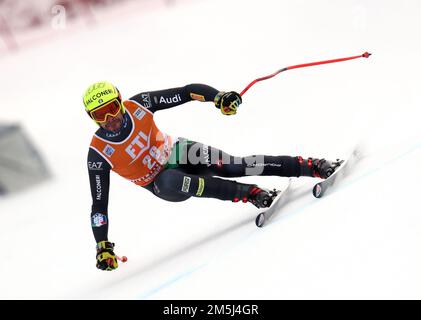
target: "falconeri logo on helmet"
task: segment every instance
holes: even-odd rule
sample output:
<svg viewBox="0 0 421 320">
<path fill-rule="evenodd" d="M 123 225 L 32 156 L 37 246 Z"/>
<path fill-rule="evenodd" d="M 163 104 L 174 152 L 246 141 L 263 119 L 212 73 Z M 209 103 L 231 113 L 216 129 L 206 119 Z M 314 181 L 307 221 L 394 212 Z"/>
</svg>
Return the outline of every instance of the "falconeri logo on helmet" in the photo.
<svg viewBox="0 0 421 320">
<path fill-rule="evenodd" d="M 88 99 L 86 101 L 86 105 L 88 105 L 98 99 L 109 94 L 111 94 L 114 92 L 110 89 L 109 89 L 102 91 L 95 94 Z M 102 101 L 98 100 L 98 102 L 102 103 Z"/>
<path fill-rule="evenodd" d="M 111 115 L 117 112 L 117 104 L 120 111 L 125 115 L 125 108 L 121 101 L 121 96 L 117 88 L 112 84 L 108 82 L 98 82 L 91 85 L 85 92 L 83 96 L 83 103 L 86 111 L 91 118 L 95 121 L 98 126 L 100 121 L 96 121 L 95 110 L 100 107 L 107 103 L 110 103 L 108 107 L 107 106 L 103 109 L 97 113 L 103 115 L 101 117 L 107 115 L 107 108 L 109 112 L 112 109 Z"/>
</svg>

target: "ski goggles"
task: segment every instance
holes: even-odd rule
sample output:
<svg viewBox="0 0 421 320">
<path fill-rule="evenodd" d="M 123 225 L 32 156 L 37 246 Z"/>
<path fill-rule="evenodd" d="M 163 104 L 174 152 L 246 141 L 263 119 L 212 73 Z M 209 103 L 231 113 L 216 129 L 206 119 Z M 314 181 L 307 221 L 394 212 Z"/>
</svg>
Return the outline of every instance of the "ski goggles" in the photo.
<svg viewBox="0 0 421 320">
<path fill-rule="evenodd" d="M 103 123 L 106 122 L 107 116 L 113 116 L 113 117 L 117 116 L 120 111 L 122 110 L 122 106 L 119 100 L 117 98 L 113 100 L 89 112 L 89 113 L 93 120 L 94 120 L 99 123 Z"/>
</svg>

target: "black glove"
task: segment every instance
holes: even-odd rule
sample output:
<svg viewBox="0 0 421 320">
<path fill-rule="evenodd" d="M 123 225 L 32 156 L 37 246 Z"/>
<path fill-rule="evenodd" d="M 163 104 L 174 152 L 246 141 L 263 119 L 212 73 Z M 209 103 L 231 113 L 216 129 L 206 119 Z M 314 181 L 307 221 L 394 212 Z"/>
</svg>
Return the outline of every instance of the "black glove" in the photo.
<svg viewBox="0 0 421 320">
<path fill-rule="evenodd" d="M 241 97 L 237 92 L 232 91 L 230 92 L 219 92 L 216 96 L 214 100 L 215 106 L 220 109 L 223 114 L 226 115 L 232 115 L 236 114 L 237 110 L 237 109 L 242 102 L 242 98 Z"/>
<path fill-rule="evenodd" d="M 117 268 L 118 268 L 118 263 L 117 258 L 114 252 L 113 251 L 115 244 L 107 241 L 102 241 L 98 243 L 97 244 L 97 253 L 96 257 L 97 261 L 96 266 L 99 269 L 104 270 L 111 271 Z"/>
</svg>

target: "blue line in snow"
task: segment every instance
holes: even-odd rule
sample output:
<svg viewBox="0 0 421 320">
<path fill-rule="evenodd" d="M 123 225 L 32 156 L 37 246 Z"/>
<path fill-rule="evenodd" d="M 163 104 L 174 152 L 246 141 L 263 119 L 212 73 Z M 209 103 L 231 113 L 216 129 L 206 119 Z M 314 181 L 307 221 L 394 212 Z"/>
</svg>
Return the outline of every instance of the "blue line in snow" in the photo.
<svg viewBox="0 0 421 320">
<path fill-rule="evenodd" d="M 189 276 L 200 269 L 207 265 L 209 263 L 205 263 L 189 270 L 183 272 L 171 278 L 165 282 L 141 295 L 138 299 L 141 300 L 145 300 L 147 299 L 154 294 L 163 289 L 170 286 L 175 283 L 184 278 Z"/>
</svg>

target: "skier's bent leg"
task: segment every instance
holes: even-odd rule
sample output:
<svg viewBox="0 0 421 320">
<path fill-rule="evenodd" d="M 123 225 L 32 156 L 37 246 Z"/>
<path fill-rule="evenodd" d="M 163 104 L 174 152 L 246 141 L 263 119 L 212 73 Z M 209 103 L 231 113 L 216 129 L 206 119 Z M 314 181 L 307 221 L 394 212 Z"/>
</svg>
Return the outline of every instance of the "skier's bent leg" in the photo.
<svg viewBox="0 0 421 320">
<path fill-rule="evenodd" d="M 177 197 L 195 197 L 214 198 L 222 200 L 234 200 L 236 196 L 238 187 L 237 188 L 238 182 L 207 176 L 201 176 L 187 173 L 182 170 L 176 169 L 166 169 L 158 175 L 153 184 L 154 192 L 156 195 L 162 198 Z"/>
<path fill-rule="evenodd" d="M 158 197 L 167 201 L 176 202 L 184 201 L 192 197 L 204 197 L 237 202 L 250 202 L 258 208 L 269 207 L 276 196 L 273 192 L 262 189 L 255 185 L 240 183 L 239 182 L 206 176 L 198 176 L 186 173 L 179 169 L 167 169 L 158 175 L 154 182 L 144 187 L 146 189 L 150 191 Z"/>
<path fill-rule="evenodd" d="M 225 200 L 235 202 L 249 202 L 259 208 L 263 208 L 270 207 L 278 192 L 262 189 L 254 184 L 250 184 L 240 183 L 236 181 L 229 180 L 208 176 L 202 176 L 190 174 L 179 168 L 174 169 L 166 169 L 158 175 L 151 187 L 148 188 L 153 190 L 154 194 L 161 198 L 171 201 L 183 201 L 170 199 L 187 199 L 191 197 L 213 198 L 221 200 Z"/>
<path fill-rule="evenodd" d="M 159 197 L 167 200 L 176 197 L 196 197 L 213 198 L 221 200 L 226 200 L 236 202 L 250 202 L 259 208 L 264 207 L 269 207 L 276 195 L 269 191 L 262 189 L 255 185 L 241 183 L 229 180 L 207 176 L 201 176 L 189 174 L 180 169 L 167 169 L 158 175 L 153 184 L 154 193 Z"/>
</svg>

